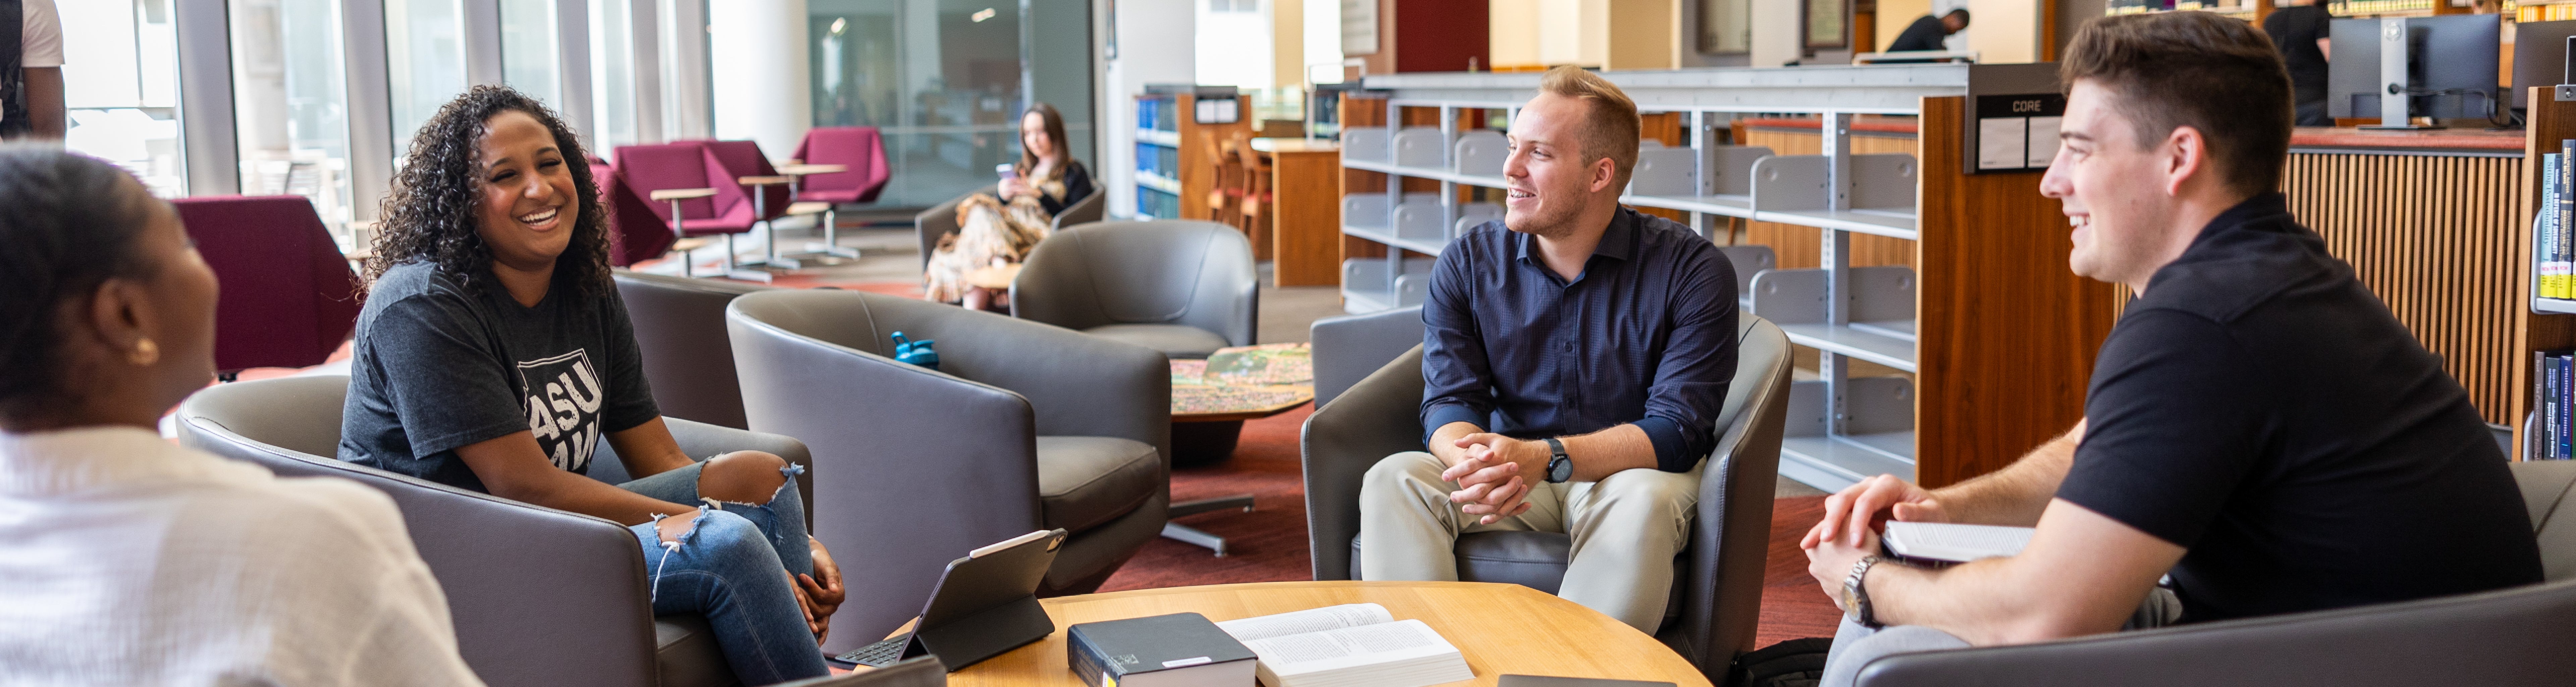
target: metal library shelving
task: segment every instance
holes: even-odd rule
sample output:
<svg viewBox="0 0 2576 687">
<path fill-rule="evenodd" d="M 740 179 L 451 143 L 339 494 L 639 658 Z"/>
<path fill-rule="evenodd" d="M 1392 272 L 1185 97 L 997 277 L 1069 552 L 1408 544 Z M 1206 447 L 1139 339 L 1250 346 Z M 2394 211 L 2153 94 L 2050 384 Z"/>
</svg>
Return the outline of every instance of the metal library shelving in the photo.
<svg viewBox="0 0 2576 687">
<path fill-rule="evenodd" d="M 1794 382 L 1780 474 L 1829 491 L 1884 472 L 1938 486 L 1997 468 L 2080 418 L 2083 373 L 2110 324 L 2115 298 L 2065 274 L 2065 221 L 2036 190 L 2038 171 L 1972 174 L 1964 166 L 1973 94 L 2056 93 L 2054 65 L 1921 65 L 1603 72 L 1646 111 L 1682 117 L 1689 147 L 1646 144 L 1623 203 L 1680 212 L 1707 237 L 1731 218 L 1814 228 L 1822 246 L 1816 269 L 1771 269 L 1772 251 L 1764 246 L 1727 246 L 1748 311 L 1779 324 L 1795 345 L 1816 351 L 1815 377 Z M 1461 232 L 1504 214 L 1500 205 L 1477 202 L 1475 189 L 1502 189 L 1505 136 L 1481 125 L 1490 111 L 1513 113 L 1534 94 L 1541 74 L 1441 73 L 1371 76 L 1341 103 L 1345 237 L 1385 247 L 1383 257 L 1345 257 L 1343 290 L 1346 311 L 1365 312 L 1420 303 L 1433 259 Z M 1718 142 L 1738 116 L 1785 114 L 1819 118 L 1822 155 L 1790 155 Z M 1855 153 L 1851 125 L 1858 115 L 1910 115 L 1922 118 L 1917 154 Z M 1915 241 L 1918 267 L 1851 265 L 1855 233 Z M 1908 374 L 1857 377 L 1852 360 L 1866 361 Z M 2036 383 L 2026 376 L 2053 368 L 2076 371 L 2072 378 Z M 1988 268 L 2042 273 L 2036 278 L 1987 279 Z M 2025 417 L 1989 424 L 1999 410 Z"/>
</svg>

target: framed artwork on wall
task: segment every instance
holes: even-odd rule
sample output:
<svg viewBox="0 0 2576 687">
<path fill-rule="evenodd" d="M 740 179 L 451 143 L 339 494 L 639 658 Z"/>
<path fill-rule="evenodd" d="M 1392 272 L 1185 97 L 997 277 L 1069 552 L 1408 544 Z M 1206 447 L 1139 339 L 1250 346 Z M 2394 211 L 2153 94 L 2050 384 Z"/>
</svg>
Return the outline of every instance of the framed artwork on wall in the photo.
<svg viewBox="0 0 2576 687">
<path fill-rule="evenodd" d="M 1835 49 L 1848 47 L 1850 0 L 1800 0 L 1804 41 L 1803 46 L 1809 49 Z"/>
<path fill-rule="evenodd" d="M 1748 53 L 1750 49 L 1750 25 L 1749 16 L 1750 0 L 1693 0 L 1696 4 L 1699 19 L 1697 49 L 1699 53 L 1719 55 Z"/>
</svg>

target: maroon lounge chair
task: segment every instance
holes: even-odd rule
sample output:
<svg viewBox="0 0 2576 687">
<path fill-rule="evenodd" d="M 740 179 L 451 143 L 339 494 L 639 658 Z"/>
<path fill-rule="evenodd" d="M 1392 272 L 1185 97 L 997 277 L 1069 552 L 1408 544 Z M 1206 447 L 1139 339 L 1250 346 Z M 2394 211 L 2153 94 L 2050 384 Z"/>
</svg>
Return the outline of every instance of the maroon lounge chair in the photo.
<svg viewBox="0 0 2576 687">
<path fill-rule="evenodd" d="M 758 189 L 753 195 L 755 211 L 764 228 L 767 245 L 763 259 L 746 265 L 798 269 L 803 266 L 798 260 L 779 257 L 774 220 L 788 214 L 793 202 L 790 177 L 781 176 L 768 160 L 756 141 L 749 140 L 727 141 L 701 141 L 735 181 L 747 189 Z"/>
<path fill-rule="evenodd" d="M 600 205 L 608 214 L 608 227 L 611 244 L 610 263 L 615 266 L 626 267 L 661 256 L 673 248 L 677 237 L 652 209 L 651 204 L 625 184 L 611 165 L 595 156 L 589 160 L 595 183 L 601 195 Z"/>
<path fill-rule="evenodd" d="M 744 269 L 736 261 L 733 236 L 750 230 L 758 220 L 751 198 L 702 142 L 683 142 L 617 147 L 616 166 L 623 187 L 645 200 L 653 215 L 670 227 L 675 238 L 722 234 L 726 240 L 726 278 L 766 283 L 772 280 L 766 271 Z M 693 264 L 683 253 L 683 274 L 693 276 Z M 655 192 L 673 193 L 672 199 L 654 200 Z"/>
<path fill-rule="evenodd" d="M 306 197 L 289 195 L 252 197 L 236 196 L 191 197 L 172 201 L 180 219 L 220 284 L 215 360 L 221 377 L 229 382 L 240 370 L 259 367 L 306 367 L 324 363 L 352 333 L 366 293 L 359 280 Z"/>
<path fill-rule="evenodd" d="M 808 164 L 835 164 L 847 166 L 848 172 L 809 175 L 802 178 L 796 199 L 801 202 L 820 202 L 826 204 L 824 219 L 825 241 L 808 249 L 855 259 L 857 252 L 838 247 L 836 210 L 839 205 L 873 202 L 892 176 L 880 131 L 875 127 L 822 127 L 809 130 L 796 152 L 795 159 Z"/>
</svg>

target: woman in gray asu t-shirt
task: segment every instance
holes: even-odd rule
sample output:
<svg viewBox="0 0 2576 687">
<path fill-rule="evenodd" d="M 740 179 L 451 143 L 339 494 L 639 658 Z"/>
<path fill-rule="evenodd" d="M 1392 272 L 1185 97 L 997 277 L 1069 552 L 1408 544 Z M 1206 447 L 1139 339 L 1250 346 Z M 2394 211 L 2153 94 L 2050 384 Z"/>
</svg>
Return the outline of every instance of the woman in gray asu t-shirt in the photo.
<svg viewBox="0 0 2576 687">
<path fill-rule="evenodd" d="M 543 105 L 507 87 L 479 86 L 442 108 L 416 138 L 387 203 L 370 273 L 373 286 L 357 327 L 340 453 L 344 460 L 521 501 L 615 520 L 632 527 L 652 575 L 654 613 L 703 613 L 733 669 L 745 684 L 766 684 L 828 674 L 817 645 L 845 592 L 829 554 L 805 533 L 793 466 L 773 454 L 743 450 L 696 463 L 679 449 L 652 400 L 630 324 L 609 274 L 606 216 L 580 142 Z M 584 476 L 603 438 L 635 481 L 613 485 Z"/>
</svg>

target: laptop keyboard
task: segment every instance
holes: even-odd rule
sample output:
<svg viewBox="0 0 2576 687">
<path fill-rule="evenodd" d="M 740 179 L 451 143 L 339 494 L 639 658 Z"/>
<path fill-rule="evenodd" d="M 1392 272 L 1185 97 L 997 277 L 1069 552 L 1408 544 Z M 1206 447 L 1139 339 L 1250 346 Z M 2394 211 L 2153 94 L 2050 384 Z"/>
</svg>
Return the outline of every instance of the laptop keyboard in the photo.
<svg viewBox="0 0 2576 687">
<path fill-rule="evenodd" d="M 881 667 L 899 662 L 911 636 L 907 634 L 884 640 L 842 654 L 836 658 L 842 661 L 875 667 Z"/>
</svg>

